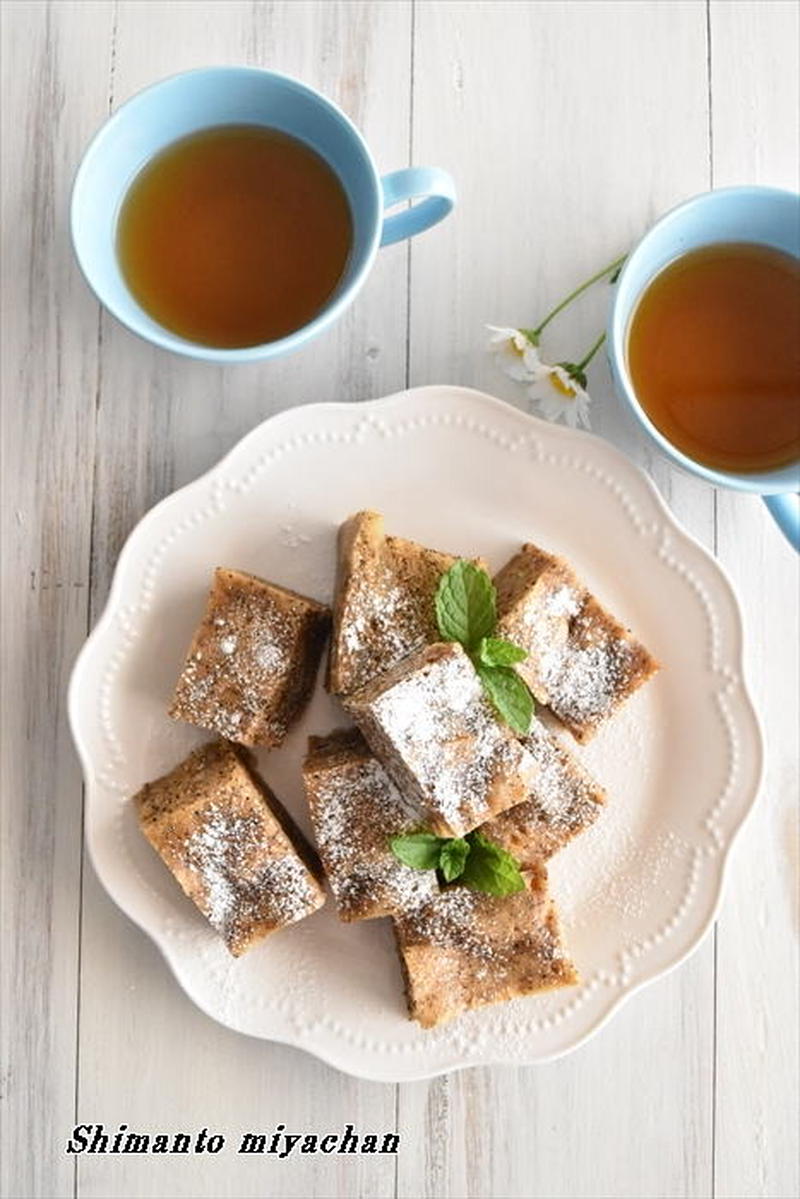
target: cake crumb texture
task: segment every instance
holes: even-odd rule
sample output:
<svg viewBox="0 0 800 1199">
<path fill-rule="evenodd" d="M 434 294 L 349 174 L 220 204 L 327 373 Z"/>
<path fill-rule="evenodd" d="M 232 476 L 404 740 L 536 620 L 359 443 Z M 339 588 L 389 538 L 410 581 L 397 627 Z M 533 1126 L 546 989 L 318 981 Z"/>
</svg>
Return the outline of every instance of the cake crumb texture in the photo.
<svg viewBox="0 0 800 1199">
<path fill-rule="evenodd" d="M 483 826 L 481 832 L 513 855 L 521 866 L 531 868 L 538 862 L 547 860 L 576 836 L 592 825 L 599 815 L 606 800 L 605 792 L 578 760 L 574 753 L 538 719 L 534 717 L 529 734 L 521 739 L 535 762 L 536 769 L 526 801 L 508 810 Z"/>
<path fill-rule="evenodd" d="M 435 611 L 435 594 L 441 576 L 457 561 L 456 557 L 401 538 L 385 535 L 383 515 L 373 511 L 361 511 L 345 521 L 339 532 L 336 592 L 333 609 L 333 629 L 327 686 L 334 694 L 347 695 L 361 688 L 422 646 L 439 640 Z"/>
<path fill-rule="evenodd" d="M 179 883 L 224 941 L 233 956 L 237 957 L 273 931 L 303 918 L 324 904 L 324 893 L 314 872 L 313 861 L 301 835 L 238 748 L 221 740 L 200 746 L 168 774 L 144 786 L 134 798 L 142 831 Z"/>
<path fill-rule="evenodd" d="M 517 643 L 529 656 L 516 667 L 539 703 L 548 706 L 579 742 L 587 742 L 627 698 L 659 669 L 656 660 L 592 595 L 564 560 L 528 543 L 496 576 L 498 615 L 497 635 Z"/>
<path fill-rule="evenodd" d="M 394 669 L 346 700 L 345 705 L 360 727 L 368 743 L 394 779 L 400 790 L 416 802 L 426 814 L 426 827 L 443 836 L 462 836 L 494 815 L 525 800 L 536 773 L 536 765 L 527 749 L 497 717 L 485 696 L 481 682 L 467 654 L 457 643 L 440 643 L 428 647 L 400 663 Z"/>
<path fill-rule="evenodd" d="M 389 846 L 392 837 L 420 829 L 423 822 L 420 810 L 404 798 L 356 729 L 344 729 L 323 738 L 312 737 L 302 771 L 316 844 L 342 920 L 348 921 L 385 916 L 410 910 L 439 892 L 435 871 L 414 870 L 397 859 Z"/>
<path fill-rule="evenodd" d="M 243 572 L 219 568 L 215 572 L 204 616 L 194 635 L 173 698 L 169 715 L 246 745 L 278 746 L 306 705 L 311 692 L 330 624 L 329 609 L 313 600 Z"/>
<path fill-rule="evenodd" d="M 445 889 L 428 903 L 393 922 L 405 978 L 409 1015 L 424 1028 L 431 1028 L 452 1019 L 464 1011 L 577 983 L 578 975 L 563 946 L 556 910 L 547 892 L 547 873 L 542 866 L 526 875 L 527 889 L 503 898 L 472 891 L 456 884 Z"/>
</svg>

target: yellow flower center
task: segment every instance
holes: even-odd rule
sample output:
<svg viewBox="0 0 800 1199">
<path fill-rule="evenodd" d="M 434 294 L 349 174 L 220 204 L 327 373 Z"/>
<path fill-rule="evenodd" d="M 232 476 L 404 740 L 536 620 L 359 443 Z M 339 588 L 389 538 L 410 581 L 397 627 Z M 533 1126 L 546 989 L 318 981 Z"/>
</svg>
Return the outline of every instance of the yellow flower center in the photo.
<svg viewBox="0 0 800 1199">
<path fill-rule="evenodd" d="M 550 380 L 556 390 L 566 398 L 573 399 L 576 397 L 576 390 L 568 384 L 556 371 L 551 371 L 549 375 Z"/>
</svg>

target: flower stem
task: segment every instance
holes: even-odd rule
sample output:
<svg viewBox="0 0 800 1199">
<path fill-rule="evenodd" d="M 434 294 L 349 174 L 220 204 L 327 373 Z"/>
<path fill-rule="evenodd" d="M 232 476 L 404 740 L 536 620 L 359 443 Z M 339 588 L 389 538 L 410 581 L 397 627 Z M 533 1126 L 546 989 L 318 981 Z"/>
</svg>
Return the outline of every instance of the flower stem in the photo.
<svg viewBox="0 0 800 1199">
<path fill-rule="evenodd" d="M 592 359 L 606 340 L 605 330 L 598 338 L 587 353 L 576 366 L 578 370 L 583 370 Z"/>
<path fill-rule="evenodd" d="M 596 282 L 618 269 L 626 259 L 626 253 L 615 260 L 605 268 L 592 276 L 575 289 L 549 313 L 535 329 L 523 332 L 534 334 L 531 340 L 536 344 L 538 337 L 547 325 L 576 298 Z"/>
</svg>

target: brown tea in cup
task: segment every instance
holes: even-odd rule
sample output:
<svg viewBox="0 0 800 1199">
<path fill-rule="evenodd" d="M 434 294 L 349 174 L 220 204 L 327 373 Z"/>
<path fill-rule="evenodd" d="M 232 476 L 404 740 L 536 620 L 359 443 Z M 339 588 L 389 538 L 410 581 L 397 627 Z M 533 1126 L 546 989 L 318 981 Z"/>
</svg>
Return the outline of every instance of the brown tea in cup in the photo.
<svg viewBox="0 0 800 1199">
<path fill-rule="evenodd" d="M 627 361 L 636 397 L 652 422 L 673 445 L 697 462 L 718 470 L 738 472 L 768 470 L 789 464 L 800 457 L 800 265 L 795 257 L 761 244 L 723 243 L 688 252 L 662 269 L 645 289 L 631 318 L 627 343 Z"/>
<path fill-rule="evenodd" d="M 153 158 L 136 176 L 122 203 L 117 229 L 117 254 L 126 283 L 140 305 L 157 323 L 188 340 L 212 347 L 237 348 L 272 342 L 303 327 L 324 308 L 344 274 L 354 231 L 348 199 L 336 173 L 321 156 L 303 142 L 275 129 L 254 125 L 211 127 L 175 142 Z"/>
</svg>

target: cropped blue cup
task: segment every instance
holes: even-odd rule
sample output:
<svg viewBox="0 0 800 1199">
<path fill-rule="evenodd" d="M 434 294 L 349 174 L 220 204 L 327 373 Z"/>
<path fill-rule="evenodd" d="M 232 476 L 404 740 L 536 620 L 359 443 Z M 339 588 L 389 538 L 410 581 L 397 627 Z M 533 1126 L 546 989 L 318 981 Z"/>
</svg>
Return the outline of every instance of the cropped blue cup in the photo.
<svg viewBox="0 0 800 1199">
<path fill-rule="evenodd" d="M 88 148 L 76 174 L 71 202 L 71 230 L 74 249 L 83 274 L 100 301 L 129 329 L 154 344 L 182 354 L 219 363 L 242 363 L 272 357 L 291 351 L 330 325 L 354 298 L 367 277 L 378 248 L 418 234 L 446 217 L 454 205 L 455 191 L 451 176 L 437 168 L 406 168 L 381 178 L 360 132 L 336 105 L 309 87 L 289 77 L 264 69 L 222 66 L 188 71 L 155 83 L 121 106 L 99 131 Z M 292 135 L 315 149 L 335 171 L 347 194 L 353 220 L 353 243 L 342 279 L 322 311 L 303 327 L 280 339 L 235 350 L 204 345 L 182 338 L 154 321 L 132 295 L 123 277 L 116 250 L 117 223 L 122 202 L 135 176 L 151 158 L 179 139 L 207 128 L 231 124 L 264 125 Z M 416 204 L 390 217 L 383 214 L 387 208 L 416 197 L 426 197 Z"/>
<path fill-rule="evenodd" d="M 764 187 L 732 187 L 702 194 L 671 210 L 648 231 L 626 260 L 612 299 L 608 330 L 608 356 L 616 389 L 652 440 L 672 459 L 687 470 L 716 485 L 759 494 L 789 542 L 800 551 L 800 462 L 794 462 L 773 470 L 738 473 L 713 469 L 693 460 L 671 443 L 650 419 L 637 398 L 628 367 L 627 346 L 631 320 L 641 296 L 657 273 L 679 256 L 696 249 L 720 243 L 742 242 L 765 245 L 800 258 L 800 197 L 796 193 Z"/>
</svg>

